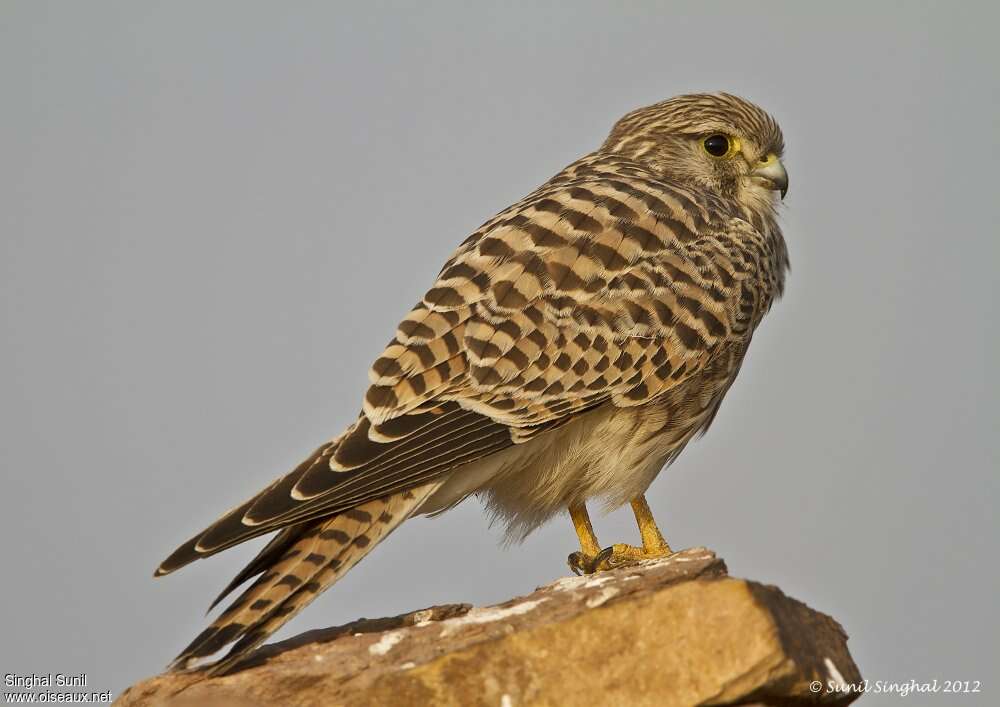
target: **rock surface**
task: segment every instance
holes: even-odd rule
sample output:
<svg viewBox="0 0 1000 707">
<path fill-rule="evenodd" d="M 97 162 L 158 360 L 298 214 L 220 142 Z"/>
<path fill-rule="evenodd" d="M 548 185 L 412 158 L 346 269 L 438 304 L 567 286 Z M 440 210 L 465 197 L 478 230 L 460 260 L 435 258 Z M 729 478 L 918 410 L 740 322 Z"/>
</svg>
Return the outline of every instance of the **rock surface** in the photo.
<svg viewBox="0 0 1000 707">
<path fill-rule="evenodd" d="M 564 578 L 524 596 L 493 607 L 474 608 L 467 604 L 438 606 L 390 618 L 357 621 L 341 627 L 314 631 L 265 647 L 230 674 L 207 679 L 197 673 L 161 675 L 139 683 L 123 693 L 115 704 L 125 707 L 194 706 L 229 707 L 397 705 L 554 705 L 843 705 L 859 696 L 851 691 L 828 689 L 828 685 L 860 684 L 861 676 L 847 650 L 845 633 L 836 621 L 786 596 L 776 587 L 728 577 L 724 562 L 704 548 L 694 548 L 665 559 L 585 577 Z M 814 680 L 823 684 L 818 693 L 810 689 Z"/>
</svg>

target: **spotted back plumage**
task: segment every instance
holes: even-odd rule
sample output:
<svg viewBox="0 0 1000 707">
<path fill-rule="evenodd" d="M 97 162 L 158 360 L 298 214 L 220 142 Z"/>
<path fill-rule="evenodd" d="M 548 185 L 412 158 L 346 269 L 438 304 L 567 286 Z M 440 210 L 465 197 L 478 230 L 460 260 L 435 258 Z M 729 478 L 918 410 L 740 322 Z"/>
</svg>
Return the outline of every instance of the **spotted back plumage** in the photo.
<svg viewBox="0 0 1000 707">
<path fill-rule="evenodd" d="M 771 151 L 783 149 L 777 124 L 756 106 L 723 93 L 676 98 L 624 116 L 600 149 L 576 161 L 531 194 L 479 227 L 445 264 L 433 286 L 396 328 L 395 336 L 369 370 L 370 384 L 357 422 L 294 470 L 184 544 L 159 567 L 160 575 L 260 534 L 285 529 L 234 583 L 265 573 L 261 579 L 182 658 L 203 654 L 223 638 L 254 643 L 273 627 L 283 604 L 272 597 L 265 611 L 251 608 L 274 590 L 274 570 L 292 561 L 278 551 L 313 541 L 323 524 L 362 505 L 432 484 L 482 458 L 530 441 L 602 405 L 626 408 L 663 402 L 680 450 L 696 428 L 704 428 L 736 373 L 754 329 L 782 289 L 788 256 L 772 210 L 672 178 L 649 149 L 667 138 L 725 123 Z"/>
<path fill-rule="evenodd" d="M 737 204 L 660 180 L 640 164 L 611 153 L 597 153 L 575 163 L 545 186 L 473 234 L 445 266 L 436 284 L 398 327 L 396 337 L 372 367 L 363 413 L 376 426 L 443 400 L 453 400 L 521 432 L 554 421 L 597 402 L 610 401 L 621 406 L 641 404 L 702 367 L 724 345 L 739 338 L 758 321 L 780 288 L 785 252 L 775 228 Z"/>
</svg>

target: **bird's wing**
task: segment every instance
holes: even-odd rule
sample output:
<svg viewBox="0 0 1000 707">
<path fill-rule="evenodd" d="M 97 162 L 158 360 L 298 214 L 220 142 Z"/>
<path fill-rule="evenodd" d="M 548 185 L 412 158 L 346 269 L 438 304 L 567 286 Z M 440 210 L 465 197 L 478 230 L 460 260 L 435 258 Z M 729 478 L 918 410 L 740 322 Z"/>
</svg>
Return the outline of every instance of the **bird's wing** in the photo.
<svg viewBox="0 0 1000 707">
<path fill-rule="evenodd" d="M 433 287 L 398 326 L 395 337 L 373 365 L 361 416 L 343 435 L 318 449 L 300 466 L 181 546 L 156 572 L 162 574 L 254 536 L 321 517 L 427 482 L 448 470 L 516 444 L 598 405 L 632 406 L 646 402 L 701 369 L 741 323 L 745 306 L 741 283 L 753 266 L 727 245 L 734 229 L 753 229 L 707 198 L 654 179 L 637 165 L 594 156 L 571 167 L 524 200 L 498 215 L 472 235 L 446 264 Z"/>
</svg>

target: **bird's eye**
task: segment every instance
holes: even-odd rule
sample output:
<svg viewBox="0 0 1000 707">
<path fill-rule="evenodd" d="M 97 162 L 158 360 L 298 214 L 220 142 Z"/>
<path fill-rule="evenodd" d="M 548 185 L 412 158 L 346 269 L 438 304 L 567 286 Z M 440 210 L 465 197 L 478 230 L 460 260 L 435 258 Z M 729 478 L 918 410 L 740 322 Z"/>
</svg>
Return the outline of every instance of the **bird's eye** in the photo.
<svg viewBox="0 0 1000 707">
<path fill-rule="evenodd" d="M 722 134 L 713 134 L 703 139 L 702 144 L 705 151 L 710 155 L 717 158 L 722 158 L 730 155 L 733 150 L 734 141 L 727 136 Z"/>
</svg>

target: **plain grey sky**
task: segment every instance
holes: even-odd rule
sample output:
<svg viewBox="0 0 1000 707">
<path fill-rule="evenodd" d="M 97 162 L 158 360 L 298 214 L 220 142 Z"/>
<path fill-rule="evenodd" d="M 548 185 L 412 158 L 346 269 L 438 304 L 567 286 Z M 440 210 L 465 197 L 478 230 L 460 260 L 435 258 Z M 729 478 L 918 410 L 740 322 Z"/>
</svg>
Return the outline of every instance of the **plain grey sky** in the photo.
<svg viewBox="0 0 1000 707">
<path fill-rule="evenodd" d="M 768 316 L 715 426 L 651 487 L 650 501 L 674 547 L 708 545 L 726 559 L 732 574 L 771 583 L 842 622 L 864 676 L 877 681 L 982 680 L 979 696 L 909 696 L 905 704 L 1000 704 L 998 524 L 998 286 L 997 169 L 1000 164 L 997 9 L 985 3 L 554 3 L 447 3 L 53 2 L 0 3 L 0 451 L 4 593 L 0 608 L 0 672 L 88 672 L 92 688 L 117 690 L 158 670 L 204 626 L 202 611 L 257 547 L 242 547 L 155 582 L 151 570 L 175 545 L 281 473 L 356 415 L 368 366 L 451 251 L 474 227 L 601 142 L 614 120 L 626 111 L 682 92 L 727 89 L 770 109 L 784 127 L 791 184 L 784 221 L 793 264 L 786 297 Z M 278 635 L 452 601 L 497 602 L 563 575 L 576 538 L 566 520 L 552 522 L 517 548 L 503 549 L 474 500 L 438 519 L 410 522 Z M 631 516 L 623 510 L 596 522 L 605 543 L 635 538 Z"/>
</svg>

